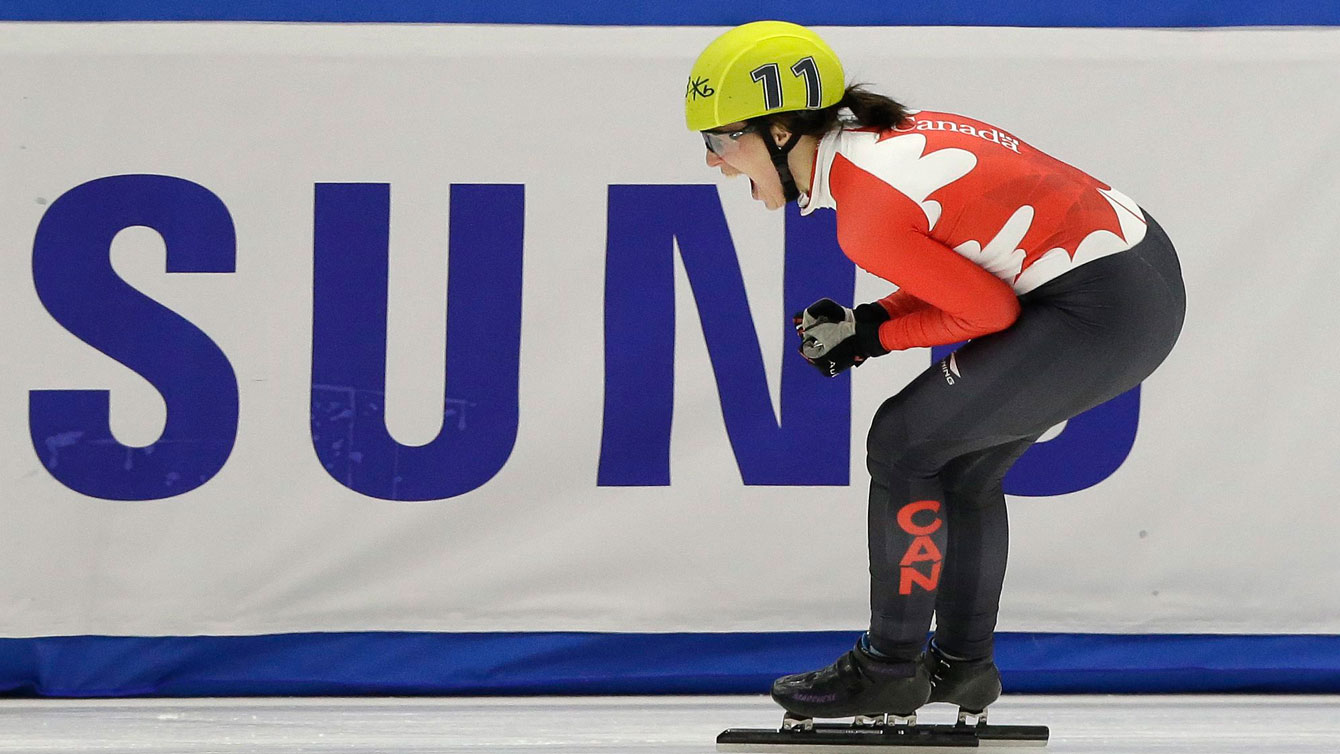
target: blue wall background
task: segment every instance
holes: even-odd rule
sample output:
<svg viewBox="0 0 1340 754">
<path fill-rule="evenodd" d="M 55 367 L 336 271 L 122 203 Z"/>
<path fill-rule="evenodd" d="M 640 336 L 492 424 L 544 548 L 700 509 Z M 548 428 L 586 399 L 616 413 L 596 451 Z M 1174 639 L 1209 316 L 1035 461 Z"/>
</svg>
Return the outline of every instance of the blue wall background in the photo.
<svg viewBox="0 0 1340 754">
<path fill-rule="evenodd" d="M 61 21 L 240 21 L 571 24 L 576 25 L 733 25 L 763 18 L 777 18 L 810 25 L 1018 26 L 1027 27 L 1187 27 L 1340 25 L 1340 3 L 1311 0 L 1187 0 L 1160 2 L 1141 0 L 1079 3 L 1060 0 L 937 0 L 923 1 L 851 0 L 802 8 L 786 8 L 760 1 L 684 0 L 672 3 L 635 4 L 611 1 L 555 3 L 538 0 L 436 0 L 408 0 L 392 3 L 374 0 L 23 0 L 0 2 L 0 20 Z"/>
</svg>

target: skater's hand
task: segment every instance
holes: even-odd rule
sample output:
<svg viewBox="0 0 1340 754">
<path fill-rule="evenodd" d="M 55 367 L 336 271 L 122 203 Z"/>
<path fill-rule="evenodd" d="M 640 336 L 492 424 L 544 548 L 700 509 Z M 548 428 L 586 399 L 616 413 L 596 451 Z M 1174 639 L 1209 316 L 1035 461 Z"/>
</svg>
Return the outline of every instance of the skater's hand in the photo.
<svg viewBox="0 0 1340 754">
<path fill-rule="evenodd" d="M 832 377 L 854 366 L 860 366 L 866 359 L 887 353 L 878 339 L 878 326 L 890 317 L 880 304 L 864 304 L 853 310 L 845 307 L 826 297 L 793 316 L 793 322 L 801 339 L 800 353 L 804 358 L 827 376 Z"/>
<path fill-rule="evenodd" d="M 793 315 L 793 322 L 802 341 L 800 353 L 808 359 L 819 358 L 830 352 L 840 344 L 855 335 L 855 321 L 853 311 L 828 298 L 824 298 L 812 304 L 803 311 Z"/>
</svg>

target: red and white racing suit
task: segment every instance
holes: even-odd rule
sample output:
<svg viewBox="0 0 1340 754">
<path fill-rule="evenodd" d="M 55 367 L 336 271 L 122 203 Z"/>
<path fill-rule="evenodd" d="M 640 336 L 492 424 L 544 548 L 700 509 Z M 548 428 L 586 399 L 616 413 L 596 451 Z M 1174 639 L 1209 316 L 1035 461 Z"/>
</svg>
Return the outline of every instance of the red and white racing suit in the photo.
<svg viewBox="0 0 1340 754">
<path fill-rule="evenodd" d="M 923 373 L 882 405 L 872 423 L 867 446 L 871 477 L 869 532 L 873 646 L 885 654 L 910 661 L 921 651 L 934 612 L 937 644 L 952 656 L 989 657 L 1005 567 L 1008 533 L 1001 481 L 1012 463 L 1048 428 L 1134 387 L 1157 367 L 1171 350 L 1183 323 L 1185 296 L 1176 254 L 1163 230 L 1127 196 L 1068 164 L 1044 154 L 1004 129 L 960 115 L 920 110 L 891 130 L 848 128 L 828 133 L 818 145 L 810 194 L 801 198 L 803 215 L 824 207 L 837 211 L 838 244 L 856 264 L 899 288 L 880 302 L 892 317 L 878 330 L 881 343 L 890 350 L 972 341 Z"/>
</svg>

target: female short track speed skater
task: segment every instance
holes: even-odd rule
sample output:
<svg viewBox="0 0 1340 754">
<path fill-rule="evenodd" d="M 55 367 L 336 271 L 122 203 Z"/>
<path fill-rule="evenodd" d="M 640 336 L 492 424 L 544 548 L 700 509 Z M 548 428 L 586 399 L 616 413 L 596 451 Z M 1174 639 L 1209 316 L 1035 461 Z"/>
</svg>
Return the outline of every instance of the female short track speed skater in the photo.
<svg viewBox="0 0 1340 754">
<path fill-rule="evenodd" d="M 898 287 L 889 297 L 850 308 L 824 298 L 795 317 L 803 356 L 830 377 L 892 351 L 970 341 L 884 402 L 872 420 L 867 442 L 871 623 L 858 645 L 827 668 L 777 679 L 771 693 L 792 719 L 913 715 L 927 701 L 950 701 L 977 718 L 1001 694 L 1000 677 L 993 660 L 993 638 L 1006 562 L 1008 532 L 1002 479 L 1015 460 L 1050 427 L 1136 386 L 1167 357 L 1183 325 L 1185 295 L 1177 257 L 1165 232 L 1131 198 L 996 126 L 958 114 L 908 109 L 892 99 L 847 84 L 837 55 L 814 32 L 793 24 L 767 20 L 736 27 L 713 41 L 695 62 L 685 91 L 687 125 L 704 136 L 707 166 L 751 180 L 753 196 L 772 210 L 798 200 L 803 215 L 822 208 L 836 210 L 838 243 L 852 262 Z M 935 635 L 925 642 L 934 615 Z"/>
</svg>

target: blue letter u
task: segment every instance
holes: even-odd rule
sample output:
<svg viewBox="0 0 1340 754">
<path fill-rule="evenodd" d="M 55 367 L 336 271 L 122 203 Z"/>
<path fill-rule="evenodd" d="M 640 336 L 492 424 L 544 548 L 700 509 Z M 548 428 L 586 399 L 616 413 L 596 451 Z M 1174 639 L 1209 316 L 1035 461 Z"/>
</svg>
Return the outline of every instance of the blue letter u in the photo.
<svg viewBox="0 0 1340 754">
<path fill-rule="evenodd" d="M 410 501 L 439 500 L 465 494 L 485 484 L 503 467 L 515 443 L 518 423 L 518 382 L 521 306 L 524 187 L 520 185 L 452 185 L 450 204 L 446 379 L 443 427 L 435 439 L 423 446 L 404 446 L 390 437 L 384 419 L 389 263 L 389 184 L 317 184 L 315 196 L 314 309 L 310 432 L 318 459 L 332 477 L 355 492 L 382 499 Z"/>
</svg>

